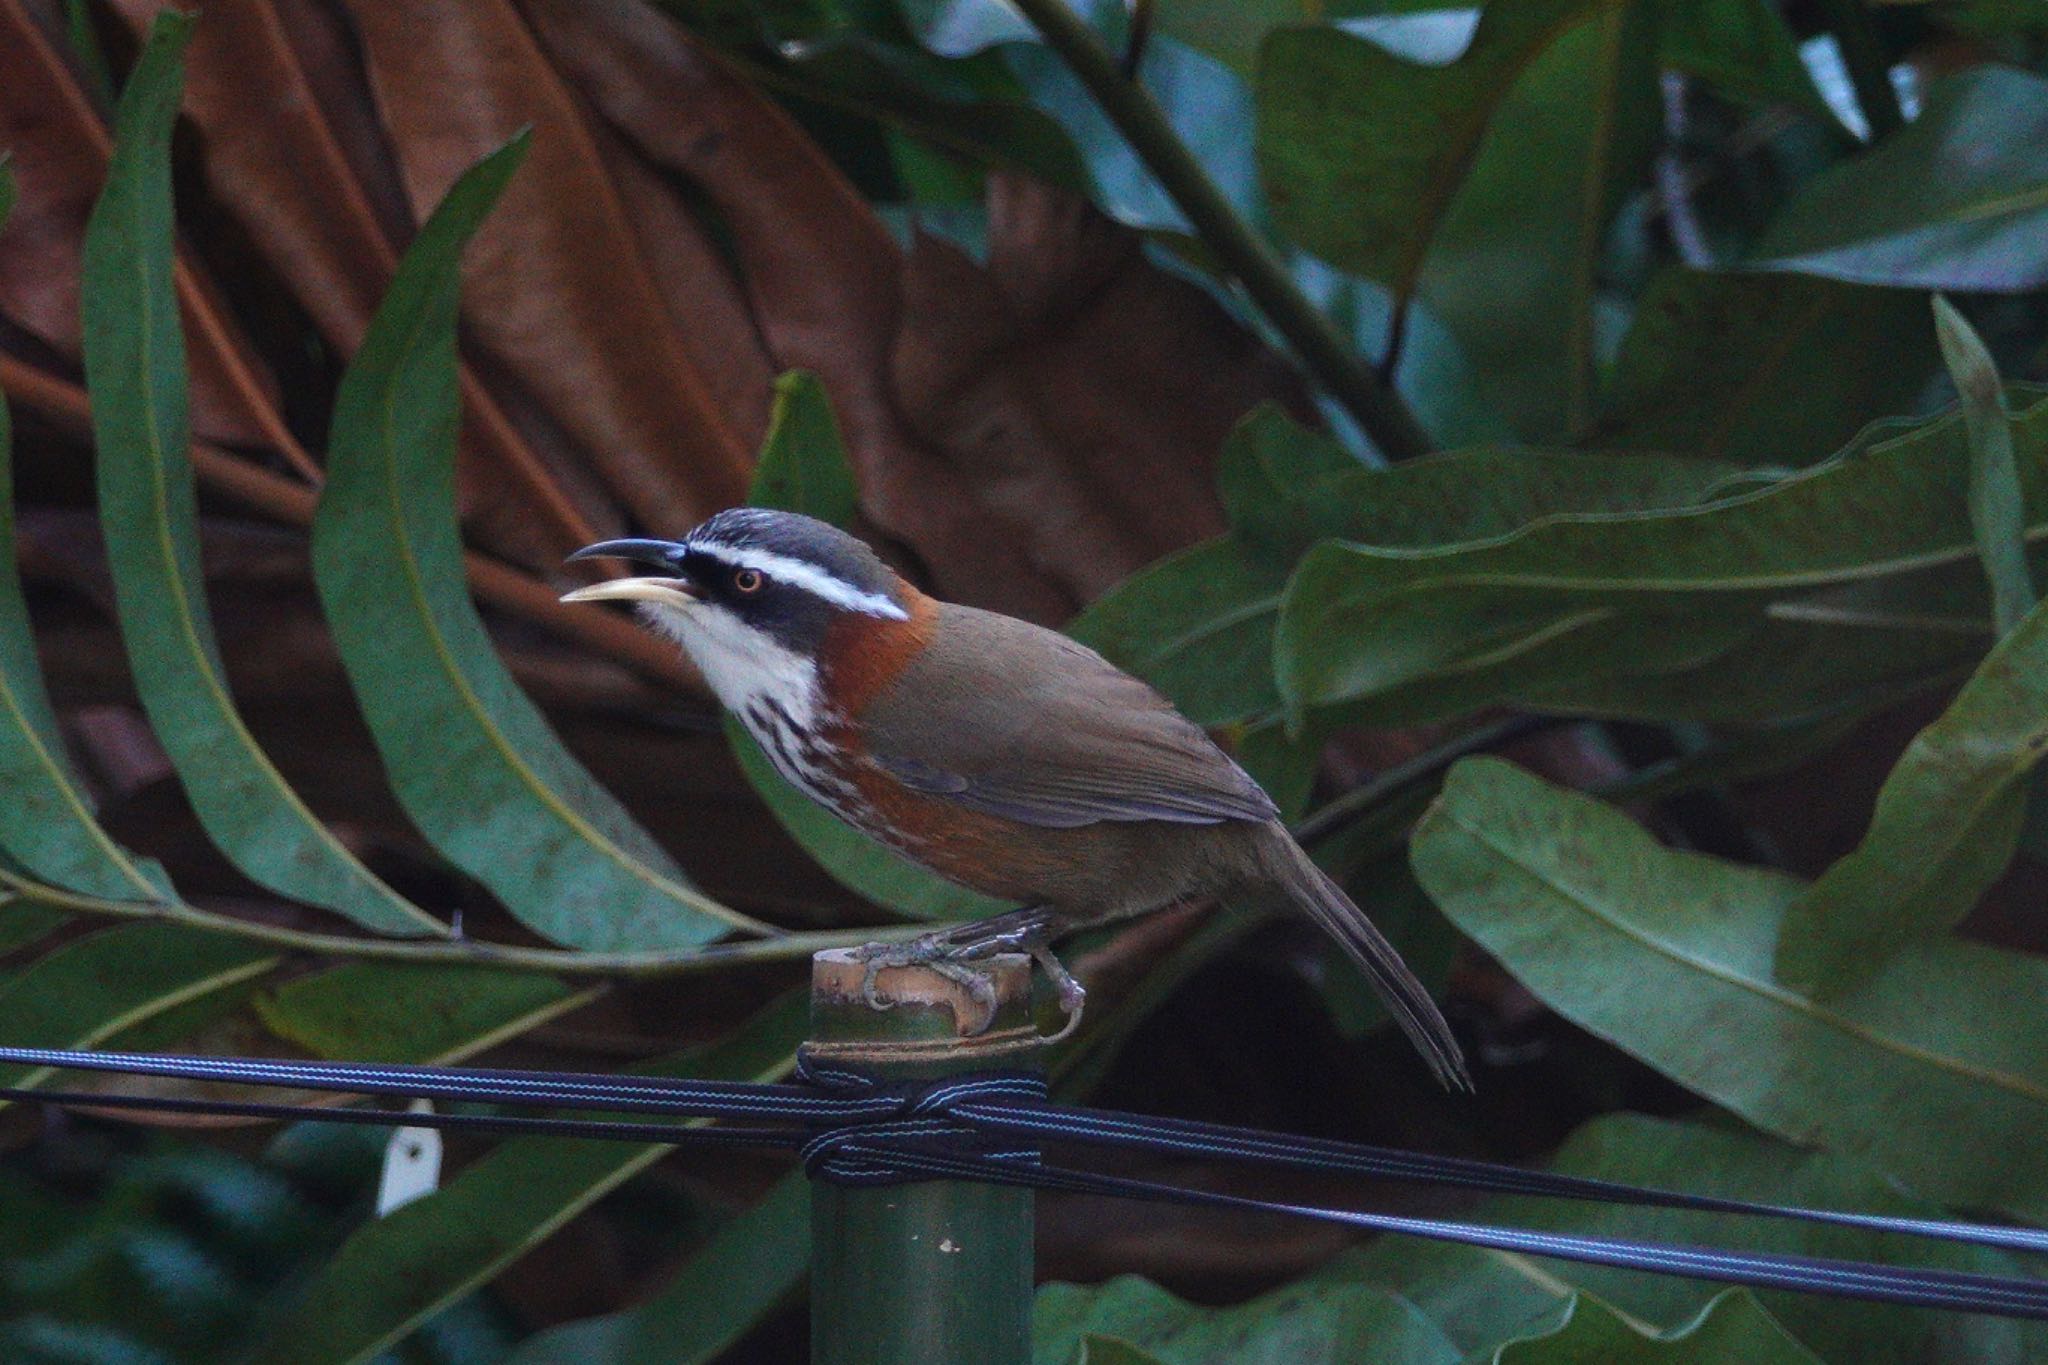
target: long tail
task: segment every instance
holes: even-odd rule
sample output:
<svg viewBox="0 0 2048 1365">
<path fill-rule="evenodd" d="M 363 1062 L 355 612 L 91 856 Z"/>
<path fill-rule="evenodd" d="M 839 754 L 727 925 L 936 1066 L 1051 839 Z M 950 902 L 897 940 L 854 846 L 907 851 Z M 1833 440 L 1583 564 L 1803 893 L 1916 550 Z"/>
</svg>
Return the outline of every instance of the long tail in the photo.
<svg viewBox="0 0 2048 1365">
<path fill-rule="evenodd" d="M 1353 901 L 1283 830 L 1276 828 L 1266 851 L 1267 873 L 1314 922 L 1339 943 L 1364 970 L 1376 993 L 1447 1089 L 1474 1089 L 1461 1049 L 1434 1000 L 1394 948 Z"/>
</svg>

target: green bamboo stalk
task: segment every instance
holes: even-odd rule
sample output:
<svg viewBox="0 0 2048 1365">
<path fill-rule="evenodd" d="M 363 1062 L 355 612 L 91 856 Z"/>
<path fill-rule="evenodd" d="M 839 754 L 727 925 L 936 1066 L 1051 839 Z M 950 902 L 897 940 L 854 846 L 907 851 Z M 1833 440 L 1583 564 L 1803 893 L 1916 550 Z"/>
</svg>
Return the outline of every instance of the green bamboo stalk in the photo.
<svg viewBox="0 0 2048 1365">
<path fill-rule="evenodd" d="M 1033 1276 L 1033 1192 L 972 1182 L 938 1181 L 855 1189 L 822 1181 L 813 1184 L 812 1365 L 1028 1365 Z M 884 970 L 880 994 L 899 1003 L 883 1013 L 861 998 L 863 967 L 850 951 L 834 950 L 813 958 L 812 1044 L 881 1077 L 929 1079 L 997 1066 L 1035 1065 L 1028 958 L 1008 955 L 977 965 L 997 993 L 997 1016 L 987 1033 L 964 1037 L 958 1021 L 978 1022 L 980 1011 L 961 984 L 925 967 Z"/>
</svg>

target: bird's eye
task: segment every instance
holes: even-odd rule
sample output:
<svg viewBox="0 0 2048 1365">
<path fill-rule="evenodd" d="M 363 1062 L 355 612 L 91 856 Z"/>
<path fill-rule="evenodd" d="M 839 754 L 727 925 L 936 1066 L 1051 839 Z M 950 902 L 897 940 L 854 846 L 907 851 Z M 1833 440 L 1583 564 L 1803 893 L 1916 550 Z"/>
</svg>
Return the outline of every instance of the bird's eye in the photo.
<svg viewBox="0 0 2048 1365">
<path fill-rule="evenodd" d="M 765 583 L 764 575 L 757 570 L 750 568 L 741 568 L 734 572 L 732 580 L 734 589 L 742 595 L 751 595 L 760 591 Z"/>
</svg>

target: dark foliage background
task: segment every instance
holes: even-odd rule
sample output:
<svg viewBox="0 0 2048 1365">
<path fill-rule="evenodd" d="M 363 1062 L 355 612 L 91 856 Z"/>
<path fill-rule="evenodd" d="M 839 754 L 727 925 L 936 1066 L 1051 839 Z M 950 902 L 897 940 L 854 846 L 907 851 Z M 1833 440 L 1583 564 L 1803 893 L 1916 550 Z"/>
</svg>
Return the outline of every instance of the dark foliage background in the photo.
<svg viewBox="0 0 2048 1365">
<path fill-rule="evenodd" d="M 2048 1220 L 2048 981 L 2036 761 L 2048 744 L 2048 618 L 2036 604 L 2048 471 L 2048 13 L 2038 0 L 1492 0 L 1492 4 L 997 0 L 243 0 L 183 21 L 152 0 L 0 0 L 0 381 L 14 429 L 0 438 L 0 1040 L 18 1043 L 779 1075 L 800 1036 L 808 952 L 986 908 L 894 861 L 782 790 L 677 658 L 622 616 L 559 605 L 566 551 L 613 533 L 669 533 L 749 497 L 849 523 L 933 592 L 1070 628 L 1225 734 L 1444 998 L 1478 1066 L 1476 1098 L 1438 1095 L 1344 960 L 1305 928 L 1238 905 L 1188 907 L 1073 946 L 1091 1017 L 1053 1065 L 1064 1094 L 1769 1200 Z M 535 1139 L 449 1142 L 438 1191 L 376 1218 L 383 1135 L 321 1127 L 151 1127 L 17 1106 L 0 1113 L 0 1356 L 29 1361 L 797 1359 L 808 1230 L 800 1181 L 772 1163 Z M 1040 1360 L 2022 1361 L 2048 1354 L 2030 1327 L 1709 1287 L 1178 1211 L 1041 1200 Z M 1894 1260 L 1931 1253 L 1868 1235 L 1493 1201 L 1482 1217 Z M 1438 1195 L 1372 1190 L 1384 1207 L 1442 1208 Z M 1954 1265 L 2011 1272 L 2002 1253 L 1953 1251 Z"/>
</svg>

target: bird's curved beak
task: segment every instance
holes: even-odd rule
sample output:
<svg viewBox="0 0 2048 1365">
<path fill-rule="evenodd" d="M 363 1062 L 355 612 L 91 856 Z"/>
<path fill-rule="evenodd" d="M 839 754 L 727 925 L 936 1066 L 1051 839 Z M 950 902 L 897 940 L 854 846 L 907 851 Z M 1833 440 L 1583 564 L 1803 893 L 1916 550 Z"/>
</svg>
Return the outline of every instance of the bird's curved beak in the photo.
<svg viewBox="0 0 2048 1365">
<path fill-rule="evenodd" d="M 704 599 L 702 588 L 681 571 L 682 547 L 671 542 L 647 539 L 622 539 L 596 543 L 573 552 L 567 559 L 617 558 L 668 570 L 664 575 L 615 579 L 577 589 L 563 595 L 562 602 L 585 602 L 611 600 L 645 601 L 686 608 Z"/>
</svg>

